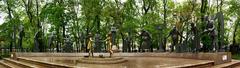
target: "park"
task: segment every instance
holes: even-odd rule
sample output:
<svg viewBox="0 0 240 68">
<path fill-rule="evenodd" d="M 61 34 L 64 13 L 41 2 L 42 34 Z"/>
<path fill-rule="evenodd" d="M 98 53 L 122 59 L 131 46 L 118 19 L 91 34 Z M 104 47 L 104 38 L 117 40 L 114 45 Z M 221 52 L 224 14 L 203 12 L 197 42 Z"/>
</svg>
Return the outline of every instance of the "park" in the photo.
<svg viewBox="0 0 240 68">
<path fill-rule="evenodd" d="M 0 68 L 240 68 L 240 1 L 236 0 L 0 0 Z"/>
</svg>

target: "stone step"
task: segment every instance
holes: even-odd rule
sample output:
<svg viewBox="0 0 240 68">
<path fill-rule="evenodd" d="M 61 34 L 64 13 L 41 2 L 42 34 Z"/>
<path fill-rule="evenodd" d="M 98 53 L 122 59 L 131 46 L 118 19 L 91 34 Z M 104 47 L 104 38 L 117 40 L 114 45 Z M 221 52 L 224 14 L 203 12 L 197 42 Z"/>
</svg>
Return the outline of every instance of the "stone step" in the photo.
<svg viewBox="0 0 240 68">
<path fill-rule="evenodd" d="M 226 63 L 213 66 L 210 68 L 234 68 L 240 65 L 240 61 L 238 60 L 233 60 L 230 62 Z"/>
<path fill-rule="evenodd" d="M 25 68 L 23 67 L 22 67 L 13 63 L 9 61 L 3 60 L 3 64 L 4 63 L 9 66 L 6 67 L 13 68 Z"/>
<path fill-rule="evenodd" d="M 6 67 L 5 66 L 0 64 L 0 68 L 8 68 Z"/>
<path fill-rule="evenodd" d="M 23 63 L 26 64 L 30 65 L 36 68 L 47 68 L 47 67 L 43 65 L 35 64 L 31 61 L 21 60 L 22 59 L 17 59 L 18 61 Z"/>
<path fill-rule="evenodd" d="M 0 68 L 15 68 L 9 64 L 8 64 L 2 60 L 0 60 L 0 66 L 1 64 Z"/>
<path fill-rule="evenodd" d="M 4 62 L 6 62 L 19 66 L 21 68 L 39 68 L 37 67 L 36 67 L 31 64 L 26 63 L 15 60 L 8 58 L 4 58 Z"/>
<path fill-rule="evenodd" d="M 213 66 L 214 66 L 214 61 L 210 61 L 208 62 L 203 62 L 195 64 L 189 64 L 178 66 L 173 66 L 170 68 L 207 68 Z"/>
<path fill-rule="evenodd" d="M 89 58 L 82 58 L 79 60 L 76 61 L 82 63 L 95 64 L 114 64 L 126 62 L 128 60 L 126 60 L 122 58 L 117 57 L 113 58 L 93 58 L 89 57 L 91 58 L 87 57 Z"/>
<path fill-rule="evenodd" d="M 64 64 L 60 64 L 48 62 L 38 60 L 21 57 L 16 58 L 20 61 L 28 62 L 32 64 L 39 65 L 46 67 L 53 68 L 76 68 L 73 66 L 69 66 Z"/>
</svg>

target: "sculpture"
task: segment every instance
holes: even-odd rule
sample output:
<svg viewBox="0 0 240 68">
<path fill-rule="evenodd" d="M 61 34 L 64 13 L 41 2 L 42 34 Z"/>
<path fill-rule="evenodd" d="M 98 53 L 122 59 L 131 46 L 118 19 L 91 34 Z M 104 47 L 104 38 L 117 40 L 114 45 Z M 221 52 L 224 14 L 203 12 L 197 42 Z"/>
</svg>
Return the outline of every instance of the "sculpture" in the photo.
<svg viewBox="0 0 240 68">
<path fill-rule="evenodd" d="M 145 51 L 147 48 L 149 51 L 149 48 L 152 52 L 151 39 L 150 35 L 147 31 L 143 30 L 142 29 L 140 36 L 142 40 L 142 42 L 140 46 L 140 50 L 143 51 Z"/>
<path fill-rule="evenodd" d="M 80 44 L 81 47 L 81 49 L 80 47 L 81 51 L 85 51 L 86 50 L 85 39 L 86 39 L 85 35 L 81 32 L 80 34 L 79 32 L 80 36 L 79 34 L 80 38 L 81 46 Z"/>
<path fill-rule="evenodd" d="M 44 50 L 43 51 L 44 46 L 43 48 L 44 44 L 43 46 L 41 35 L 42 35 L 41 32 L 42 34 L 41 30 L 39 30 L 35 33 L 34 40 L 34 45 L 35 43 L 34 50 L 36 52 L 40 52 L 38 51 L 43 52 Z"/>
<path fill-rule="evenodd" d="M 65 42 L 63 50 L 65 52 L 72 52 L 73 50 L 73 48 L 71 40 L 69 35 L 66 35 Z"/>
<path fill-rule="evenodd" d="M 93 57 L 94 56 L 93 53 L 94 48 L 93 47 L 93 37 L 92 39 L 93 36 L 90 32 L 88 35 L 88 41 L 87 48 L 89 53 L 89 57 Z"/>
<path fill-rule="evenodd" d="M 194 52 L 198 52 L 200 49 L 200 43 L 199 32 L 198 28 L 197 28 L 195 23 L 191 23 L 191 33 L 193 34 L 192 38 L 193 40 L 192 44 L 193 42 L 193 46 L 196 46 L 194 48 Z"/>
<path fill-rule="evenodd" d="M 125 33 L 127 34 L 125 34 L 126 36 L 123 42 L 123 52 L 131 52 L 131 39 L 129 35 L 130 34 Z"/>
<path fill-rule="evenodd" d="M 22 25 L 21 24 L 19 29 L 20 29 L 19 35 L 19 39 L 18 43 L 19 41 L 19 46 L 22 51 L 23 49 L 22 44 L 22 40 L 25 35 L 24 30 L 24 26 Z"/>
<path fill-rule="evenodd" d="M 209 20 L 208 17 L 206 21 L 207 23 L 206 28 L 203 33 L 207 33 L 210 37 L 211 39 L 211 44 L 213 47 L 213 49 L 211 50 L 216 51 L 218 50 L 218 46 L 216 44 L 216 39 L 217 33 L 216 33 L 214 25 L 213 20 Z"/>
<path fill-rule="evenodd" d="M 105 40 L 107 45 L 106 48 L 106 49 L 110 54 L 110 56 L 108 57 L 112 57 L 113 52 L 112 47 L 113 45 L 111 41 L 112 41 L 112 38 L 111 33 L 108 33 L 107 36 L 106 40 Z"/>
<path fill-rule="evenodd" d="M 53 43 L 54 36 L 54 32 L 51 32 L 51 34 L 48 39 L 48 43 L 47 46 L 49 46 L 51 52 L 51 48 Z"/>
<path fill-rule="evenodd" d="M 168 36 L 167 35 L 167 39 L 171 34 L 172 41 L 172 45 L 170 47 L 171 51 L 169 52 L 173 52 L 174 50 L 174 46 L 178 45 L 178 43 L 179 37 L 178 39 L 179 36 L 184 38 L 176 28 L 175 26 L 170 32 Z"/>
<path fill-rule="evenodd" d="M 100 52 L 101 50 L 101 45 L 100 34 L 97 33 L 95 36 L 95 44 L 94 51 L 96 52 Z"/>
</svg>

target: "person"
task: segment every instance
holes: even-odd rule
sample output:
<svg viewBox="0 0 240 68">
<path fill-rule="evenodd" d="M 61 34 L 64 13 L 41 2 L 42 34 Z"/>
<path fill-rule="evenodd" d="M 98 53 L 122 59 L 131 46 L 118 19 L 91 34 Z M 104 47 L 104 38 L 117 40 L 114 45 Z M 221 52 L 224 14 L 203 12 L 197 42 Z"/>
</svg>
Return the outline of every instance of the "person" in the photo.
<svg viewBox="0 0 240 68">
<path fill-rule="evenodd" d="M 106 49 L 110 54 L 109 58 L 110 56 L 111 58 L 113 53 L 112 46 L 113 45 L 111 41 L 112 40 L 111 33 L 108 33 L 107 36 L 106 41 L 105 39 L 107 46 L 105 47 L 107 47 Z"/>
<path fill-rule="evenodd" d="M 94 56 L 93 53 L 94 48 L 93 47 L 93 43 L 92 34 L 90 32 L 89 34 L 87 47 L 89 53 L 89 57 L 93 57 Z"/>
</svg>

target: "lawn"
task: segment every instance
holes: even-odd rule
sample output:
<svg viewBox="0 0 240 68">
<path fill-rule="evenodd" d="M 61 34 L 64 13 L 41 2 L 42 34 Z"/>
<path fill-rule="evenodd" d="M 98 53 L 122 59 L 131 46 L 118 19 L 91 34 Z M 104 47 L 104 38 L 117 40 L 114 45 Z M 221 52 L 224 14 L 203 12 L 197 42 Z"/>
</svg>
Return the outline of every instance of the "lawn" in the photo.
<svg viewBox="0 0 240 68">
<path fill-rule="evenodd" d="M 236 54 L 231 56 L 233 57 L 231 58 L 238 60 L 240 60 L 240 54 Z"/>
</svg>

